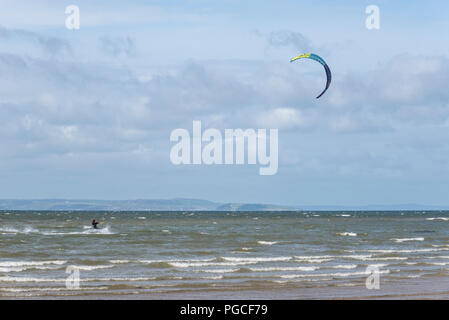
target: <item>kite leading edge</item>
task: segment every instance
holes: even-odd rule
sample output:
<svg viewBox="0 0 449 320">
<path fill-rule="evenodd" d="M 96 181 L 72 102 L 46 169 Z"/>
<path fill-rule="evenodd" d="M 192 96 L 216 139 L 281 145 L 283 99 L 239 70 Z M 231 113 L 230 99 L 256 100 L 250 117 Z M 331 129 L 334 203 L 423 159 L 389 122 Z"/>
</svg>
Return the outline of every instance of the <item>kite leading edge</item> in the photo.
<svg viewBox="0 0 449 320">
<path fill-rule="evenodd" d="M 327 79 L 326 86 L 324 90 L 316 97 L 317 99 L 321 97 L 327 90 L 329 87 L 331 82 L 331 78 L 332 78 L 330 69 L 325 61 L 319 56 L 315 54 L 311 53 L 306 53 L 308 54 L 303 54 L 291 59 L 290 62 L 292 62 L 298 60 L 302 58 L 308 58 L 316 61 L 320 63 L 324 68 L 326 73 Z"/>
</svg>

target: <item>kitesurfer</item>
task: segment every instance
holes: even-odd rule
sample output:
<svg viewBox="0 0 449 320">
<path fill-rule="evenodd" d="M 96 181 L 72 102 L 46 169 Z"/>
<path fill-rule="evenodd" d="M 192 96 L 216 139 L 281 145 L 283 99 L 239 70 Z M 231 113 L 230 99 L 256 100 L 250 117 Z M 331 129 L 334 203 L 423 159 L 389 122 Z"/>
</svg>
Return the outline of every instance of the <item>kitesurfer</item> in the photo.
<svg viewBox="0 0 449 320">
<path fill-rule="evenodd" d="M 97 225 L 100 223 L 98 222 L 94 219 L 92 221 L 92 225 L 94 229 L 98 229 Z"/>
</svg>

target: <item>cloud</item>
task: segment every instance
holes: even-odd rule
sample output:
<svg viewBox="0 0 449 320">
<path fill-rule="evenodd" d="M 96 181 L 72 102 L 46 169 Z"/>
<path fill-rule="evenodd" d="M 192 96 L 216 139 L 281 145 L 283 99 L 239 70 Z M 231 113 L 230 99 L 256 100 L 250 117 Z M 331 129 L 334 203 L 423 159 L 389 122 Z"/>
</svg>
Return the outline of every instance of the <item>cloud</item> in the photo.
<svg viewBox="0 0 449 320">
<path fill-rule="evenodd" d="M 324 72 L 319 64 L 306 72 L 301 68 L 292 68 L 288 61 L 244 61 L 238 60 L 216 61 L 187 60 L 180 64 L 141 67 L 132 63 L 120 65 L 107 60 L 100 63 L 93 58 L 65 60 L 31 51 L 26 55 L 0 52 L 0 167 L 7 172 L 45 171 L 49 174 L 84 175 L 89 171 L 93 178 L 114 177 L 121 174 L 136 178 L 163 173 L 173 181 L 180 172 L 189 172 L 203 182 L 201 174 L 189 168 L 171 168 L 168 159 L 170 144 L 168 138 L 172 129 L 185 128 L 190 130 L 193 120 L 202 120 L 203 128 L 280 128 L 280 168 L 291 174 L 320 179 L 391 178 L 403 177 L 413 171 L 416 176 L 426 166 L 435 172 L 444 167 L 449 155 L 443 138 L 449 118 L 449 100 L 446 88 L 449 73 L 447 57 L 410 55 L 396 57 L 368 72 L 334 72 L 334 82 L 321 99 L 314 98 L 324 85 Z M 108 46 L 111 56 L 128 58 L 135 48 L 122 38 Z M 426 150 L 427 159 L 421 157 L 421 150 Z"/>
<path fill-rule="evenodd" d="M 273 31 L 269 33 L 266 37 L 269 45 L 275 47 L 279 47 L 292 46 L 299 52 L 310 52 L 312 47 L 309 39 L 308 39 L 301 33 L 288 30 L 279 30 L 277 31 Z"/>
<path fill-rule="evenodd" d="M 291 108 L 275 108 L 275 109 L 261 113 L 257 120 L 258 125 L 263 128 L 270 128 L 287 129 L 300 127 L 308 125 L 307 124 L 306 120 L 299 110 Z"/>
<path fill-rule="evenodd" d="M 45 54 L 54 56 L 60 54 L 72 54 L 72 49 L 70 45 L 66 40 L 56 37 L 48 36 L 44 36 L 30 31 L 19 29 L 8 29 L 4 27 L 0 26 L 0 38 L 4 41 L 19 41 L 26 44 L 32 43 L 40 48 Z"/>
<path fill-rule="evenodd" d="M 119 56 L 123 56 L 128 57 L 135 54 L 136 50 L 135 45 L 135 41 L 132 37 L 128 36 L 122 36 L 116 37 L 104 36 L 99 38 L 99 45 L 102 50 L 106 53 L 110 55 L 115 57 Z"/>
</svg>

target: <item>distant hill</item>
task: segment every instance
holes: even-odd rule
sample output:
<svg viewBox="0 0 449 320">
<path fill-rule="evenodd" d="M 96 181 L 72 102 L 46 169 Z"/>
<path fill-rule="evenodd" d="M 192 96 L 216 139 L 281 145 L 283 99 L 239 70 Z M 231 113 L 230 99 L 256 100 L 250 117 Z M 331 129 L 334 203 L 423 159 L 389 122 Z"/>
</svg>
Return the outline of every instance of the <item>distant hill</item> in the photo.
<svg viewBox="0 0 449 320">
<path fill-rule="evenodd" d="M 418 204 L 397 204 L 395 205 L 377 205 L 355 206 L 339 206 L 335 205 L 333 206 L 320 206 L 316 205 L 300 206 L 295 206 L 296 209 L 315 211 L 422 211 L 445 210 L 449 210 L 449 205 L 447 206 L 424 205 Z"/>
<path fill-rule="evenodd" d="M 147 200 L 143 199 L 137 200 L 76 200 L 54 199 L 28 200 L 0 200 L 0 210 L 48 210 L 53 211 L 62 210 L 107 211 L 260 211 L 283 210 L 295 210 L 294 208 L 282 206 L 258 204 L 230 204 L 218 203 L 205 200 L 177 198 L 178 199 L 158 200 Z"/>
<path fill-rule="evenodd" d="M 56 211 L 60 210 L 73 211 L 296 211 L 300 210 L 321 211 L 376 211 L 399 210 L 449 210 L 449 206 L 433 206 L 414 204 L 384 205 L 354 206 L 285 206 L 272 204 L 244 203 L 221 203 L 198 199 L 178 198 L 173 199 L 155 199 L 119 200 L 78 200 L 56 199 L 20 200 L 0 200 L 0 210 L 43 210 Z"/>
<path fill-rule="evenodd" d="M 252 204 L 232 203 L 227 203 L 229 204 L 224 204 L 217 207 L 216 210 L 219 211 L 285 211 L 298 210 L 292 207 L 274 205 L 258 204 Z"/>
</svg>

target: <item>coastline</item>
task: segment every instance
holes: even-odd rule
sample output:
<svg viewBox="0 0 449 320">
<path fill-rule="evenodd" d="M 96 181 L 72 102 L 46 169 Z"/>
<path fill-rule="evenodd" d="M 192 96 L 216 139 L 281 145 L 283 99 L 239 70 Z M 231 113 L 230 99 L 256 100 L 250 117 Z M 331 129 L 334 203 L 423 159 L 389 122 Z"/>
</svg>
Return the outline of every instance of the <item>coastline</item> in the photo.
<svg viewBox="0 0 449 320">
<path fill-rule="evenodd" d="M 227 291 L 219 290 L 203 290 L 196 292 L 189 290 L 180 290 L 167 293 L 157 293 L 117 294 L 89 294 L 69 296 L 51 295 L 32 297 L 0 297 L 0 300 L 399 300 L 449 300 L 449 277 L 428 277 L 430 278 L 414 279 L 391 282 L 381 284 L 380 289 L 376 289 L 368 290 L 362 283 L 352 286 L 341 286 L 301 288 L 287 288 L 256 290 L 249 289 L 243 290 L 231 290 Z"/>
</svg>

